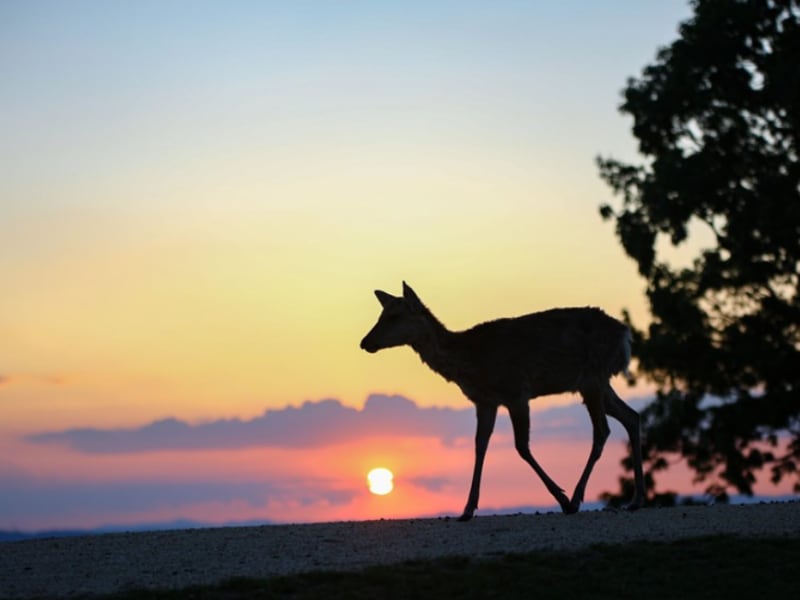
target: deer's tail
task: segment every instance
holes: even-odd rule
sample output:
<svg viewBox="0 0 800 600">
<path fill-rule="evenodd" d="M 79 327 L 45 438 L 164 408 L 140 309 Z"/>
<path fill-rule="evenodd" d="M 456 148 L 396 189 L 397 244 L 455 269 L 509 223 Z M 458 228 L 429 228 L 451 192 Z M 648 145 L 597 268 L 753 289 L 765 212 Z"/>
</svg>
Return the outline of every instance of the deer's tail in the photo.
<svg viewBox="0 0 800 600">
<path fill-rule="evenodd" d="M 631 358 L 632 331 L 627 327 L 623 335 L 622 345 L 623 359 L 622 368 L 620 369 L 627 379 L 631 379 L 631 374 L 629 370 L 629 365 Z"/>
</svg>

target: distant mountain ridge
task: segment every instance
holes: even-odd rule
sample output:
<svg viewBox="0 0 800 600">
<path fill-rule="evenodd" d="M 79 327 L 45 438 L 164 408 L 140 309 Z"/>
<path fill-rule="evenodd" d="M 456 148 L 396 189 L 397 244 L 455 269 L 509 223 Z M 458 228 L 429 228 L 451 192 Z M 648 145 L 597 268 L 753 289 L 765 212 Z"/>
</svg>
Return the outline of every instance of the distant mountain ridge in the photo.
<svg viewBox="0 0 800 600">
<path fill-rule="evenodd" d="M 175 519 L 177 520 L 163 522 L 122 525 L 108 525 L 84 529 L 56 529 L 31 532 L 8 530 L 0 530 L 0 542 L 22 541 L 23 540 L 96 535 L 115 533 L 153 531 L 160 531 L 222 527 L 242 527 L 268 525 L 275 523 L 268 520 L 257 520 L 228 522 L 220 524 L 207 523 L 186 519 Z"/>
</svg>

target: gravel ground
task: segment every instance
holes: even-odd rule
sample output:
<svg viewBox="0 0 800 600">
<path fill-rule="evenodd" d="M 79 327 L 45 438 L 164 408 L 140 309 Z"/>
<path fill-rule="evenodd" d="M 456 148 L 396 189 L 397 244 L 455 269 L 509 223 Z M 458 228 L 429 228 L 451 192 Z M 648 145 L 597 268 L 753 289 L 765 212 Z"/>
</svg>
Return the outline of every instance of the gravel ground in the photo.
<svg viewBox="0 0 800 600">
<path fill-rule="evenodd" d="M 711 534 L 734 534 L 744 536 L 800 536 L 800 502 L 749 505 L 647 509 L 631 513 L 602 511 L 565 516 L 557 513 L 477 517 L 467 524 L 445 519 L 390 520 L 253 527 L 238 527 L 113 534 L 0 543 L 0 598 L 63 597 L 110 592 L 134 588 L 180 588 L 193 584 L 208 584 L 239 576 L 262 577 L 316 570 L 355 570 L 365 566 L 451 555 L 491 556 L 509 552 L 576 549 L 599 543 L 622 543 L 634 540 L 671 540 Z"/>
</svg>

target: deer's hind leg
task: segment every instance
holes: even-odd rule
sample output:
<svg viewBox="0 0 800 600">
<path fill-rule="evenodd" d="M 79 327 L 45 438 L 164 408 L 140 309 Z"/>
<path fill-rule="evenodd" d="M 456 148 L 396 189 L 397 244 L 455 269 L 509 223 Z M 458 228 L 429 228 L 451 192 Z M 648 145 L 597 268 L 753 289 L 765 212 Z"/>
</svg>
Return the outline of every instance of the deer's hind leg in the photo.
<svg viewBox="0 0 800 600">
<path fill-rule="evenodd" d="M 620 422 L 627 432 L 631 446 L 635 485 L 634 497 L 627 508 L 633 510 L 640 508 L 644 505 L 646 495 L 643 475 L 641 433 L 640 428 L 640 418 L 638 413 L 624 402 L 615 392 L 612 387 L 608 385 L 604 399 L 606 414 Z"/>
<path fill-rule="evenodd" d="M 606 441 L 610 434 L 610 431 L 606 416 L 606 408 L 604 402 L 604 390 L 592 388 L 580 391 L 590 416 L 593 433 L 592 447 L 586 464 L 575 489 L 569 506 L 570 510 L 565 512 L 573 513 L 578 511 L 584 499 L 585 489 L 594 466 L 601 455 Z"/>
<path fill-rule="evenodd" d="M 516 449 L 519 454 L 534 470 L 543 482 L 548 490 L 558 502 L 564 513 L 570 513 L 570 503 L 564 492 L 547 474 L 534 458 L 529 449 L 530 419 L 527 401 L 521 403 L 507 406 L 512 423 Z"/>
</svg>

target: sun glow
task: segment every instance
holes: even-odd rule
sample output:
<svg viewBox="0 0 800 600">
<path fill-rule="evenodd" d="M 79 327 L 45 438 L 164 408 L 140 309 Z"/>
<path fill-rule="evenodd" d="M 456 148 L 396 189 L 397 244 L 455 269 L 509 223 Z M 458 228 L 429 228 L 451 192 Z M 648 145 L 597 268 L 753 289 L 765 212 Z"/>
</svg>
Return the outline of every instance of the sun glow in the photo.
<svg viewBox="0 0 800 600">
<path fill-rule="evenodd" d="M 367 479 L 370 492 L 377 495 L 385 495 L 391 493 L 394 487 L 393 480 L 393 473 L 388 469 L 380 467 L 372 469 L 367 475 Z"/>
</svg>

